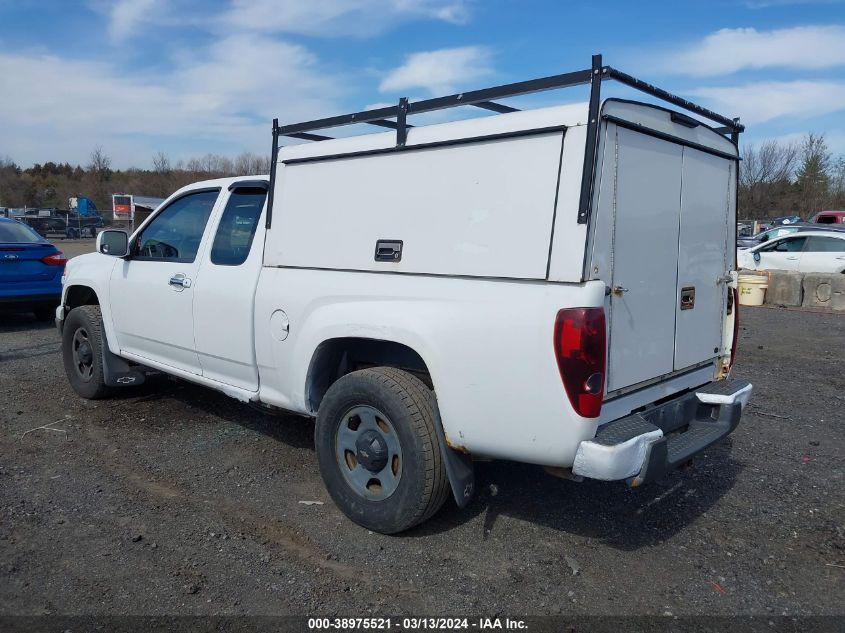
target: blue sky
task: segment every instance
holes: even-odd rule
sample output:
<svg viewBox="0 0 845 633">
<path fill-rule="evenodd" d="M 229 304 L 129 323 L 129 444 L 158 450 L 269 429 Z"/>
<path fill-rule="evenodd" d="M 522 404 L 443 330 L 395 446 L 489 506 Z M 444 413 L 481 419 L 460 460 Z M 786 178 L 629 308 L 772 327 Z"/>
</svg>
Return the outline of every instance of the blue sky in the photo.
<svg viewBox="0 0 845 633">
<path fill-rule="evenodd" d="M 174 161 L 209 152 L 233 155 L 243 151 L 268 153 L 271 118 L 294 122 L 396 101 L 402 95 L 421 98 L 588 67 L 591 53 L 602 52 L 609 64 L 746 122 L 751 143 L 771 138 L 795 140 L 808 131 L 825 133 L 834 152 L 845 153 L 845 4 L 841 1 L 784 0 L 591 2 L 476 0 L 107 0 L 0 0 L 0 154 L 24 165 L 51 160 L 85 164 L 94 145 L 101 145 L 118 167 L 150 167 L 153 153 L 164 150 Z M 585 98 L 583 90 L 541 95 L 536 103 L 567 102 Z"/>
</svg>

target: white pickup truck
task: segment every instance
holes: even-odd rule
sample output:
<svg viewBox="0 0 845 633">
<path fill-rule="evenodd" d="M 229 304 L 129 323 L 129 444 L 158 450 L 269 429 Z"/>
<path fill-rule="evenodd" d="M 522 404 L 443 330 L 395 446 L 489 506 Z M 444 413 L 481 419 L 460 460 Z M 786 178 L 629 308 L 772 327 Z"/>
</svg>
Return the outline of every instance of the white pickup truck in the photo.
<svg viewBox="0 0 845 633">
<path fill-rule="evenodd" d="M 544 466 L 557 475 L 642 484 L 664 475 L 734 430 L 752 389 L 747 381 L 729 380 L 738 324 L 734 263 L 738 119 L 728 119 L 601 64 L 598 55 L 587 70 L 509 85 L 281 127 L 274 121 L 271 175 L 203 181 L 175 192 L 132 234 L 105 230 L 97 238 L 97 252 L 70 260 L 57 317 L 67 378 L 80 397 L 97 398 L 144 381 L 145 370 L 158 370 L 220 391 L 239 400 L 316 418 L 315 441 L 319 466 L 330 495 L 345 514 L 363 526 L 388 534 L 405 530 L 435 514 L 451 491 L 460 507 L 473 495 L 473 458 L 517 460 Z M 577 84 L 590 84 L 590 101 L 580 104 L 520 111 L 495 99 Z M 693 113 L 697 118 L 645 103 L 600 98 L 601 83 L 612 78 Z M 409 116 L 454 106 L 475 106 L 493 115 L 414 127 Z M 364 123 L 390 129 L 383 133 L 331 138 L 313 131 Z M 283 135 L 313 142 L 281 148 Z"/>
</svg>

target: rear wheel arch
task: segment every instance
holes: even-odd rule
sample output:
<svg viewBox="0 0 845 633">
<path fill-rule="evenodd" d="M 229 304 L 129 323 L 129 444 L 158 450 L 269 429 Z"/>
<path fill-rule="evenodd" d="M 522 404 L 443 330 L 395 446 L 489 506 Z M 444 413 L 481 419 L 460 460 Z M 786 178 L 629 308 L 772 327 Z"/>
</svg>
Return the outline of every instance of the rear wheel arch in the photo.
<svg viewBox="0 0 845 633">
<path fill-rule="evenodd" d="M 305 393 L 305 404 L 314 415 L 318 410 L 323 398 L 330 387 L 343 376 L 354 371 L 371 367 L 392 367 L 406 371 L 418 378 L 432 390 L 433 382 L 428 365 L 416 350 L 405 344 L 389 340 L 354 337 L 339 337 L 325 340 L 319 344 L 313 352 L 306 376 Z"/>
</svg>

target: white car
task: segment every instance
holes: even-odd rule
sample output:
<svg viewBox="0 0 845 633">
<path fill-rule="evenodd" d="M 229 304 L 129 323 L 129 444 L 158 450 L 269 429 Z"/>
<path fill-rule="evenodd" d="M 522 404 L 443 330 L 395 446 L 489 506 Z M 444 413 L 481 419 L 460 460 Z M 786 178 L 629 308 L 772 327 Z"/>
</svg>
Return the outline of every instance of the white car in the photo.
<svg viewBox="0 0 845 633">
<path fill-rule="evenodd" d="M 766 270 L 783 270 L 807 273 L 845 273 L 845 232 L 820 231 L 806 231 L 796 234 L 782 236 L 750 249 L 737 249 L 737 264 L 739 269 Z"/>
<path fill-rule="evenodd" d="M 660 478 L 735 430 L 752 388 L 748 380 L 728 380 L 736 339 L 735 203 L 738 121 L 698 108 L 693 111 L 722 124 L 723 133 L 681 113 L 637 102 L 598 98 L 598 84 L 618 71 L 595 62 L 595 69 L 526 82 L 281 127 L 274 125 L 271 176 L 220 179 L 189 185 L 172 195 L 130 236 L 105 230 L 97 238 L 97 252 L 71 259 L 57 316 L 67 377 L 80 397 L 99 398 L 143 381 L 148 368 L 180 377 L 240 399 L 315 419 L 316 456 L 329 493 L 342 511 L 364 527 L 386 533 L 402 531 L 432 516 L 451 493 L 462 508 L 474 491 L 472 458 L 514 460 L 541 465 L 572 479 L 625 480 L 633 487 Z M 489 99 L 586 82 L 593 83 L 592 102 L 517 112 Z M 474 104 L 503 113 L 435 125 L 409 126 L 405 115 Z M 327 137 L 323 130 L 367 122 L 392 131 L 340 138 Z M 316 142 L 277 147 L 282 135 Z M 666 98 L 644 82 L 634 86 Z M 670 102 L 696 108 L 675 96 Z"/>
</svg>

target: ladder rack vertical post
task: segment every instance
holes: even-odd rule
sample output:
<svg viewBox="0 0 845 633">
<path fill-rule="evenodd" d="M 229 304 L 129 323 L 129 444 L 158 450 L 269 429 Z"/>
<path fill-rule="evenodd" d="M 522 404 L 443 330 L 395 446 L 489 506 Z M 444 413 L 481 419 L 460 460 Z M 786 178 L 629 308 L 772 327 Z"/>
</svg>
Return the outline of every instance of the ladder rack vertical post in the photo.
<svg viewBox="0 0 845 633">
<path fill-rule="evenodd" d="M 270 180 L 267 198 L 267 207 L 265 225 L 266 229 L 270 229 L 272 220 L 272 215 L 276 175 L 278 156 L 278 146 L 279 132 L 278 119 L 274 117 L 272 128 L 272 145 L 270 171 Z"/>
<path fill-rule="evenodd" d="M 592 202 L 592 188 L 595 169 L 599 121 L 600 96 L 602 77 L 602 55 L 592 55 L 591 84 L 588 117 L 587 135 L 583 168 L 578 216 L 578 224 L 587 224 L 589 213 Z"/>
<path fill-rule="evenodd" d="M 401 97 L 399 101 L 397 116 L 397 141 L 396 143 L 398 147 L 404 147 L 407 139 L 407 121 L 408 101 L 408 97 Z"/>
</svg>

